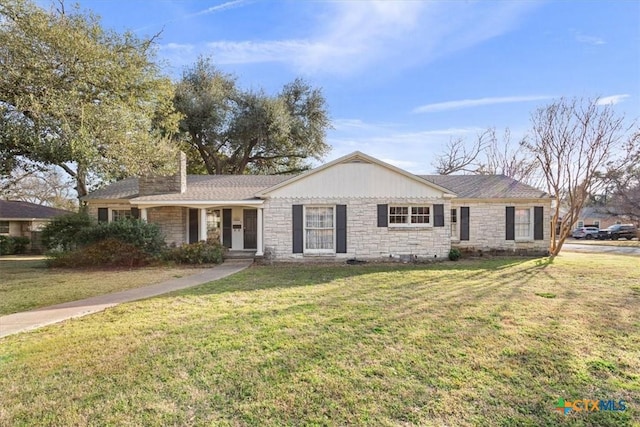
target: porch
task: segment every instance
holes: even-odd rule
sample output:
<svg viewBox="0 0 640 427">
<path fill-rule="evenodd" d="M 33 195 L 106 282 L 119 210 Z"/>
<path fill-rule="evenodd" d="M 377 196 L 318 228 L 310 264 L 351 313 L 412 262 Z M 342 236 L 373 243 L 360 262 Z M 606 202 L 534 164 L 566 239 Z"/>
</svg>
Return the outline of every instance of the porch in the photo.
<svg viewBox="0 0 640 427">
<path fill-rule="evenodd" d="M 170 241 L 178 244 L 195 242 L 212 239 L 217 240 L 232 253 L 234 257 L 246 257 L 263 256 L 264 247 L 263 240 L 263 207 L 254 205 L 220 205 L 210 204 L 206 206 L 197 206 L 190 205 L 174 206 L 138 205 L 140 219 L 159 225 Z"/>
</svg>

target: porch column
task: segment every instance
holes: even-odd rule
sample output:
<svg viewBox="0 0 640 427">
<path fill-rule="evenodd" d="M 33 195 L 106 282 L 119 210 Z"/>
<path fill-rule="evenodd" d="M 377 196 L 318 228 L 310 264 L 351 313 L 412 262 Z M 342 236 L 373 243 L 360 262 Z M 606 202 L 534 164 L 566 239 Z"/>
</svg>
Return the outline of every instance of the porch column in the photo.
<svg viewBox="0 0 640 427">
<path fill-rule="evenodd" d="M 200 210 L 200 214 L 199 239 L 201 241 L 206 241 L 207 239 L 207 209 L 205 208 L 201 208 Z"/>
<path fill-rule="evenodd" d="M 264 256 L 263 249 L 263 208 L 257 208 L 257 247 L 256 256 Z"/>
<path fill-rule="evenodd" d="M 143 221 L 147 222 L 147 208 L 141 208 L 140 211 L 140 219 Z"/>
</svg>

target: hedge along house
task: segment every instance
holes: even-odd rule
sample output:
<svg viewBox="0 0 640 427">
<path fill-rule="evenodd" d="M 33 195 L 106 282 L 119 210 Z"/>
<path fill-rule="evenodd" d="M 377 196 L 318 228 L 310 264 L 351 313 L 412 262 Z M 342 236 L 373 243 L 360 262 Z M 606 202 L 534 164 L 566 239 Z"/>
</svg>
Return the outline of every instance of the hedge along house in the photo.
<svg viewBox="0 0 640 427">
<path fill-rule="evenodd" d="M 545 193 L 504 176 L 418 176 L 359 152 L 355 152 L 296 176 L 269 175 L 186 175 L 186 157 L 181 152 L 178 175 L 167 177 L 156 176 L 124 179 L 84 197 L 90 213 L 102 221 L 113 221 L 130 216 L 159 224 L 169 244 L 181 244 L 215 238 L 232 251 L 242 251 L 276 260 L 379 259 L 397 258 L 430 259 L 446 257 L 452 246 L 472 250 L 544 253 L 548 248 L 551 198 Z"/>
</svg>

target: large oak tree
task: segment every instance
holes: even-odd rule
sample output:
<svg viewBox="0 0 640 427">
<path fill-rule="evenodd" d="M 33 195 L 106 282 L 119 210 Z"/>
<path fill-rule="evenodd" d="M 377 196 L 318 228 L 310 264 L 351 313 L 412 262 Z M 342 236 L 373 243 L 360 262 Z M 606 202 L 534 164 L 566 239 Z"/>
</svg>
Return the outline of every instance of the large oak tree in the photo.
<svg viewBox="0 0 640 427">
<path fill-rule="evenodd" d="M 309 168 L 308 159 L 320 159 L 330 149 L 325 141 L 326 131 L 330 125 L 325 100 L 320 90 L 313 88 L 301 79 L 297 79 L 283 87 L 280 93 L 274 96 L 267 95 L 262 91 L 249 91 L 239 88 L 234 77 L 215 68 L 208 59 L 201 58 L 191 67 L 185 70 L 182 80 L 176 86 L 175 107 L 183 116 L 180 126 L 189 151 L 197 155 L 199 162 L 194 165 L 192 154 L 191 171 L 201 170 L 211 174 L 234 174 L 253 173 L 260 174 L 297 172 Z"/>
<path fill-rule="evenodd" d="M 169 171 L 172 147 L 164 139 L 177 125 L 178 118 L 172 106 L 173 87 L 169 79 L 161 76 L 154 61 L 153 39 L 140 39 L 129 33 L 122 34 L 104 29 L 96 17 L 76 9 L 67 11 L 61 1 L 56 9 L 46 11 L 27 0 L 0 0 L 0 165 L 5 175 L 20 163 L 60 167 L 74 179 L 79 198 L 88 193 L 88 178 L 97 176 L 106 180 L 153 171 Z"/>
</svg>

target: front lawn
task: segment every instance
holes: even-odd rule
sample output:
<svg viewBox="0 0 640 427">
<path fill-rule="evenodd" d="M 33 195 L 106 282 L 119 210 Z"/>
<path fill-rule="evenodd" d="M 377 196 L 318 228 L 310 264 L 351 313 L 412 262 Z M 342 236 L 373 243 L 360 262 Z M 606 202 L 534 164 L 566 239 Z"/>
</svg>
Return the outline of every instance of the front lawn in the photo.
<svg viewBox="0 0 640 427">
<path fill-rule="evenodd" d="M 553 425 L 604 426 L 639 425 L 640 415 L 640 262 L 636 256 L 566 253 L 549 265 L 545 260 L 507 259 L 450 262 L 424 266 L 314 266 L 302 265 L 253 267 L 226 279 L 176 293 L 122 305 L 98 314 L 0 340 L 0 425 L 320 425 L 549 426 Z M 555 409 L 558 399 L 572 400 L 585 399 L 626 400 L 626 412 L 573 412 L 565 415 Z"/>
<path fill-rule="evenodd" d="M 153 267 L 130 270 L 122 269 L 102 270 L 50 269 L 46 267 L 44 258 L 26 257 L 0 257 L 0 316 L 94 296 L 153 284 L 174 278 L 194 274 L 202 270 L 189 267 Z"/>
</svg>

